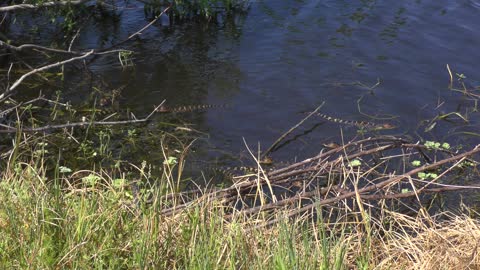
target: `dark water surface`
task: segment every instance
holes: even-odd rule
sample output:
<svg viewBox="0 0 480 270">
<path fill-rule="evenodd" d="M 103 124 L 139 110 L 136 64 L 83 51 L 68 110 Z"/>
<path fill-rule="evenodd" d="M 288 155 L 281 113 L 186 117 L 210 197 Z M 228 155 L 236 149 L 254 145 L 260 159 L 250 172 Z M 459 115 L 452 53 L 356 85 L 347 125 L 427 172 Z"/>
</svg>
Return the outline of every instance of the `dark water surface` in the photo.
<svg viewBox="0 0 480 270">
<path fill-rule="evenodd" d="M 252 2 L 247 14 L 221 19 L 218 24 L 186 23 L 170 26 L 166 18 L 144 33 L 140 41 L 136 41 L 130 49 L 135 50 L 135 68 L 122 70 L 115 58 L 105 61 L 97 62 L 93 69 L 113 85 L 129 84 L 122 92 L 122 106 L 129 108 L 138 115 L 144 114 L 165 99 L 170 106 L 197 104 L 230 104 L 229 108 L 186 114 L 193 128 L 208 134 L 208 140 L 197 141 L 198 159 L 224 161 L 248 156 L 243 139 L 256 150 L 258 144 L 265 150 L 282 134 L 305 116 L 302 112 L 312 110 L 324 102 L 321 112 L 340 118 L 394 124 L 399 128 L 379 133 L 386 134 L 408 134 L 415 140 L 426 139 L 444 141 L 454 144 L 475 142 L 476 138 L 460 132 L 478 132 L 478 113 L 469 113 L 470 124 L 453 117 L 451 122 L 441 121 L 429 132 L 425 133 L 426 121 L 441 113 L 456 111 L 465 115 L 474 104 L 465 97 L 448 89 L 449 77 L 446 67 L 448 63 L 454 72 L 466 74 L 469 85 L 477 85 L 480 74 L 478 67 L 480 58 L 479 49 L 480 1 L 467 0 L 453 1 L 440 0 L 420 1 L 375 1 L 265 0 Z M 289 137 L 290 141 L 273 153 L 274 158 L 289 161 L 319 153 L 322 143 L 333 141 L 340 142 L 340 127 L 346 139 L 351 139 L 357 132 L 356 128 L 326 122 L 319 117 L 310 120 Z M 80 46 L 97 46 L 98 36 L 105 35 L 120 39 L 134 32 L 148 22 L 141 9 L 126 10 L 117 26 L 111 29 L 91 28 L 81 36 Z M 161 149 L 148 149 L 148 155 L 153 156 Z"/>
</svg>

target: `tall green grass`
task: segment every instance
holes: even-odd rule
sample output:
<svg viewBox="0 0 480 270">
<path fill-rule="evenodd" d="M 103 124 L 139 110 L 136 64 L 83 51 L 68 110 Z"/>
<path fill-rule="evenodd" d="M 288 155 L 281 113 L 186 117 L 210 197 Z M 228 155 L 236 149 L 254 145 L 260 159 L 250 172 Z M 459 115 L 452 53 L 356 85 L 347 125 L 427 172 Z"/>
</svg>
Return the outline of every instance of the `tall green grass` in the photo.
<svg viewBox="0 0 480 270">
<path fill-rule="evenodd" d="M 153 203 L 149 205 L 135 204 L 127 186 L 114 186 L 111 178 L 101 173 L 89 172 L 79 172 L 84 178 L 97 175 L 96 185 L 59 176 L 54 179 L 47 179 L 46 168 L 37 163 L 30 164 L 18 162 L 2 173 L 0 185 L 0 268 L 85 269 L 148 269 L 152 268 L 179 269 L 341 269 L 345 249 L 338 238 L 326 238 L 322 222 L 314 223 L 302 221 L 283 222 L 271 228 L 250 229 L 255 220 L 241 219 L 226 223 L 221 208 L 214 207 L 215 202 L 207 202 L 197 205 L 171 217 L 164 217 L 160 212 L 163 208 L 164 202 L 159 192 L 154 193 Z"/>
<path fill-rule="evenodd" d="M 281 219 L 283 211 L 278 211 L 279 222 L 269 227 L 263 226 L 265 220 L 260 216 L 245 217 L 240 214 L 232 220 L 227 220 L 225 211 L 218 202 L 203 200 L 171 216 L 165 216 L 160 211 L 172 205 L 172 200 L 166 200 L 163 192 L 177 186 L 178 179 L 170 173 L 163 174 L 157 181 L 161 185 L 150 190 L 150 204 L 139 202 L 134 198 L 131 186 L 136 179 L 125 179 L 113 177 L 111 173 L 102 170 L 65 173 L 60 171 L 57 163 L 53 169 L 39 156 L 32 155 L 22 161 L 23 152 L 11 160 L 0 176 L 0 269 L 353 269 L 410 269 L 431 269 L 430 267 L 458 265 L 480 265 L 478 256 L 471 256 L 474 245 L 470 242 L 480 238 L 480 227 L 477 221 L 467 218 L 455 217 L 456 223 L 439 225 L 430 219 L 426 224 L 417 219 L 393 212 L 383 217 L 396 227 L 383 227 L 384 221 L 370 218 L 362 207 L 357 211 L 339 205 L 341 213 L 350 218 L 324 219 L 321 215 L 291 219 Z M 434 255 L 450 251 L 465 259 L 450 262 L 444 260 L 454 258 Z M 429 241 L 444 232 L 445 228 L 449 228 L 447 237 L 436 238 L 433 248 Z M 449 242 L 453 234 L 456 245 Z M 175 166 L 166 162 L 164 166 Z"/>
</svg>

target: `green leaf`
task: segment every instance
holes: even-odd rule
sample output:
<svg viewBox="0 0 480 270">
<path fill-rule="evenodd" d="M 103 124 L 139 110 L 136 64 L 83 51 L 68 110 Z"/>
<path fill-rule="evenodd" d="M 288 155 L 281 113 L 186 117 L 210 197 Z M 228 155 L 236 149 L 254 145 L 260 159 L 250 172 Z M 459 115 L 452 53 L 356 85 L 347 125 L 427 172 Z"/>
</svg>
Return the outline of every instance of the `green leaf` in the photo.
<svg viewBox="0 0 480 270">
<path fill-rule="evenodd" d="M 69 168 L 64 166 L 59 166 L 59 172 L 62 173 L 70 173 L 73 171 Z"/>
<path fill-rule="evenodd" d="M 357 167 L 361 165 L 361 161 L 357 159 L 355 159 L 351 161 L 348 165 L 348 166 L 353 167 Z"/>
<path fill-rule="evenodd" d="M 134 197 L 131 192 L 127 191 L 126 193 L 125 191 L 125 196 L 130 199 L 133 199 Z"/>
<path fill-rule="evenodd" d="M 415 160 L 411 162 L 412 165 L 416 167 L 420 166 L 421 164 L 422 163 L 418 160 Z"/>
<path fill-rule="evenodd" d="M 467 123 L 469 122 L 468 119 L 461 114 L 457 112 L 452 112 L 444 114 L 438 116 L 439 119 L 446 119 L 451 115 L 455 115 L 460 118 L 465 122 Z"/>
<path fill-rule="evenodd" d="M 430 149 L 439 149 L 441 145 L 439 142 L 430 141 L 426 141 L 424 145 L 426 145 L 424 146 Z"/>
<path fill-rule="evenodd" d="M 403 188 L 402 190 L 401 188 L 401 192 L 402 194 L 410 192 L 411 191 L 407 188 Z"/>
<path fill-rule="evenodd" d="M 443 143 L 441 147 L 447 150 L 451 149 L 450 148 L 450 145 L 447 143 Z"/>
<path fill-rule="evenodd" d="M 82 182 L 87 185 L 91 186 L 95 186 L 97 183 L 101 178 L 98 176 L 94 174 L 91 174 L 87 176 L 82 178 Z"/>
<path fill-rule="evenodd" d="M 121 188 L 125 186 L 126 180 L 122 178 L 118 178 L 120 179 L 114 179 L 112 182 L 112 186 L 115 188 Z"/>
<path fill-rule="evenodd" d="M 435 127 L 437 123 L 435 122 L 433 122 L 433 123 L 429 125 L 429 126 L 425 128 L 424 132 L 429 132 L 430 131 Z"/>
<path fill-rule="evenodd" d="M 419 178 L 422 179 L 422 180 L 427 178 L 427 174 L 423 172 L 419 172 L 418 175 Z"/>
<path fill-rule="evenodd" d="M 425 145 L 425 147 L 429 148 L 433 148 L 435 143 L 432 141 L 426 141 L 424 145 Z"/>
<path fill-rule="evenodd" d="M 173 165 L 177 164 L 177 158 L 172 156 L 170 156 L 167 158 L 168 159 L 164 161 L 163 164 L 168 165 Z"/>
</svg>

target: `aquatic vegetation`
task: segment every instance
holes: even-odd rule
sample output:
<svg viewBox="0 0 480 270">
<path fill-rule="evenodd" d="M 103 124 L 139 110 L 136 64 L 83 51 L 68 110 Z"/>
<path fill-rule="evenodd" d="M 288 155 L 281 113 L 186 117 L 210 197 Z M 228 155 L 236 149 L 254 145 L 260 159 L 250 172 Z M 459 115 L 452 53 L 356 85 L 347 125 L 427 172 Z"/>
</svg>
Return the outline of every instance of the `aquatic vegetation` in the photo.
<svg viewBox="0 0 480 270">
<path fill-rule="evenodd" d="M 173 15 L 172 17 L 180 20 L 189 19 L 194 19 L 198 17 L 201 17 L 209 19 L 216 17 L 220 13 L 228 13 L 245 10 L 248 4 L 249 0 L 203 0 L 199 1 L 193 0 L 175 0 L 171 1 L 165 0 L 149 0 L 145 1 L 144 10 L 145 14 L 150 17 L 158 16 L 166 6 L 172 6 L 173 10 Z"/>
</svg>

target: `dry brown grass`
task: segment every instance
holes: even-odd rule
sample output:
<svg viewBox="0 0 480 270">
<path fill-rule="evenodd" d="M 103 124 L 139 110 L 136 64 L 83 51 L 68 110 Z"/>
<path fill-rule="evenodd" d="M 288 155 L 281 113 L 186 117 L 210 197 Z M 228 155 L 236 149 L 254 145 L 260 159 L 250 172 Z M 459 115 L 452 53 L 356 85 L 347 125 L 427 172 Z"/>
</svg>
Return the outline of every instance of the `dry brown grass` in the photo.
<svg viewBox="0 0 480 270">
<path fill-rule="evenodd" d="M 454 215 L 450 213 L 442 214 L 442 221 L 436 221 L 432 217 L 421 214 L 422 218 L 414 218 L 396 213 L 390 213 L 395 223 L 394 227 L 397 232 L 389 232 L 385 231 L 386 235 L 384 240 L 380 246 L 373 250 L 377 255 L 376 269 L 480 269 L 480 257 L 478 253 L 478 246 L 480 238 L 480 222 L 466 215 Z"/>
</svg>

